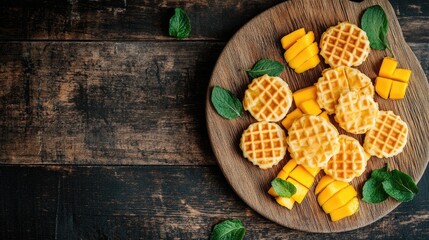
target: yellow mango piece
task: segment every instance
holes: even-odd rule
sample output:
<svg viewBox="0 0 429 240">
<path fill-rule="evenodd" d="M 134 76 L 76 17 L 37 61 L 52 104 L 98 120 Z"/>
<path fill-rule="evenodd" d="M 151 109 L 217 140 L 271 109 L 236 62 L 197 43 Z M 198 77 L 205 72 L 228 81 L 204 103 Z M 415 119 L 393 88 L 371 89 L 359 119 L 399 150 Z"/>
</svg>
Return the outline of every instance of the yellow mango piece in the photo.
<svg viewBox="0 0 429 240">
<path fill-rule="evenodd" d="M 389 57 L 385 57 L 382 62 L 379 72 L 379 75 L 380 77 L 391 78 L 398 64 L 398 62 L 394 59 Z"/>
<path fill-rule="evenodd" d="M 289 174 L 282 170 L 278 173 L 277 178 L 279 178 L 285 180 L 288 176 Z"/>
<path fill-rule="evenodd" d="M 330 176 L 328 175 L 326 175 L 322 177 L 316 187 L 315 192 L 316 195 L 320 193 L 321 191 L 325 189 L 325 187 L 329 185 L 331 183 L 335 181 L 335 179 L 334 179 Z"/>
<path fill-rule="evenodd" d="M 315 38 L 314 37 L 314 33 L 311 31 L 310 31 L 305 35 L 303 36 L 299 39 L 289 48 L 288 48 L 284 54 L 284 59 L 285 57 L 286 62 L 289 62 L 294 58 L 302 51 L 314 42 Z"/>
<path fill-rule="evenodd" d="M 317 54 L 318 54 L 319 50 L 318 46 L 316 42 L 314 42 L 314 43 L 307 47 L 302 51 L 295 57 L 289 62 L 289 66 L 294 69 L 298 68 L 300 66 Z"/>
<path fill-rule="evenodd" d="M 382 98 L 387 99 L 389 96 L 390 91 L 392 84 L 392 80 L 385 78 L 381 77 L 377 77 L 376 79 L 375 90 Z"/>
<path fill-rule="evenodd" d="M 270 187 L 269 191 L 268 189 L 268 194 L 274 197 L 278 197 L 278 195 L 275 191 L 273 187 Z"/>
<path fill-rule="evenodd" d="M 300 109 L 296 108 L 298 109 L 296 109 L 288 114 L 289 115 L 286 115 L 285 119 L 281 122 L 283 126 L 287 129 L 289 129 L 295 119 L 296 119 L 303 115 L 303 114 Z"/>
<path fill-rule="evenodd" d="M 283 171 L 289 175 L 290 173 L 297 165 L 296 161 L 294 159 L 290 159 L 287 163 L 283 168 L 282 171 Z"/>
<path fill-rule="evenodd" d="M 337 209 L 330 213 L 331 219 L 332 221 L 336 221 L 341 220 L 341 219 L 352 215 L 356 213 L 359 209 L 359 202 L 357 198 L 358 197 L 353 197 L 347 204 L 342 207 Z"/>
<path fill-rule="evenodd" d="M 312 185 L 314 181 L 314 178 L 303 166 L 299 165 L 289 174 L 289 178 L 292 178 L 297 181 L 303 185 L 307 188 L 310 188 Z"/>
<path fill-rule="evenodd" d="M 317 66 L 320 62 L 320 60 L 319 55 L 316 55 L 314 56 L 297 68 L 295 70 L 296 73 L 302 73 Z"/>
<path fill-rule="evenodd" d="M 396 81 L 393 81 L 392 84 L 389 96 L 390 99 L 403 99 L 405 96 L 406 91 L 408 84 L 408 83 Z"/>
<path fill-rule="evenodd" d="M 314 85 L 309 87 L 303 88 L 294 92 L 293 94 L 293 98 L 296 106 L 298 106 L 303 102 L 307 100 L 313 99 L 316 100 L 317 98 L 316 88 Z"/>
<path fill-rule="evenodd" d="M 408 69 L 398 68 L 396 69 L 395 69 L 391 77 L 391 79 L 400 81 L 406 83 L 408 83 L 411 75 L 411 70 Z"/>
<path fill-rule="evenodd" d="M 328 113 L 325 111 L 324 111 L 317 116 L 319 116 L 324 118 L 325 119 L 330 122 L 330 119 Z"/>
<path fill-rule="evenodd" d="M 318 115 L 323 112 L 322 111 L 319 106 L 316 100 L 312 99 L 302 102 L 299 106 L 300 110 L 301 109 L 303 113 L 308 114 L 314 115 Z"/>
<path fill-rule="evenodd" d="M 337 193 L 327 201 L 323 204 L 322 209 L 323 207 L 324 212 L 328 214 L 337 209 L 347 204 L 352 198 L 357 196 L 357 192 L 356 191 L 352 185 L 348 186 Z"/>
<path fill-rule="evenodd" d="M 314 177 L 319 173 L 321 169 L 318 167 L 313 168 L 307 167 L 302 165 L 307 171 L 308 172 Z"/>
<path fill-rule="evenodd" d="M 349 183 L 340 181 L 333 181 L 333 182 L 329 184 L 325 187 L 323 191 L 321 191 L 317 198 L 319 205 L 321 206 L 336 193 L 349 185 Z"/>
<path fill-rule="evenodd" d="M 309 190 L 304 186 L 297 181 L 292 178 L 289 177 L 287 180 L 295 186 L 297 190 L 296 192 L 291 198 L 296 201 L 296 202 L 300 204 L 302 202 Z"/>
<path fill-rule="evenodd" d="M 281 197 L 280 196 L 275 198 L 278 204 L 280 204 L 280 205 L 285 207 L 291 210 L 292 209 L 295 202 L 295 200 L 291 198 L 287 198 Z"/>
<path fill-rule="evenodd" d="M 283 48 L 283 49 L 287 50 L 290 47 L 298 40 L 306 34 L 304 28 L 300 28 L 300 29 L 294 31 L 288 34 L 281 38 L 281 44 Z"/>
</svg>

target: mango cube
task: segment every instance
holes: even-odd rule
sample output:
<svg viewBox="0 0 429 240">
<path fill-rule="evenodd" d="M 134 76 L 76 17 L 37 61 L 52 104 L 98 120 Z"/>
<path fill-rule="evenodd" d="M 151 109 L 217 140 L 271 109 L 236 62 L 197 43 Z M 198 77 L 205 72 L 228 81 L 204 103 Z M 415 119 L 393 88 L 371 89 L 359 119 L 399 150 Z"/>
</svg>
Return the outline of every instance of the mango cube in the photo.
<svg viewBox="0 0 429 240">
<path fill-rule="evenodd" d="M 382 98 L 387 99 L 388 99 L 390 91 L 392 84 L 392 80 L 382 77 L 377 77 L 376 79 L 375 90 Z"/>
<path fill-rule="evenodd" d="M 356 191 L 352 185 L 348 186 L 337 193 L 323 204 L 322 209 L 323 207 L 324 212 L 328 214 L 337 209 L 347 204 L 352 198 L 357 196 L 357 192 Z"/>
<path fill-rule="evenodd" d="M 284 180 L 288 177 L 289 173 L 286 172 L 282 170 L 278 173 L 277 178 L 280 178 Z"/>
<path fill-rule="evenodd" d="M 359 202 L 357 198 L 355 197 L 354 197 L 345 205 L 344 206 L 337 209 L 330 213 L 331 219 L 333 221 L 337 221 L 341 219 L 352 215 L 356 213 L 359 209 Z"/>
<path fill-rule="evenodd" d="M 314 115 L 318 115 L 323 112 L 322 111 L 319 106 L 315 99 L 310 99 L 303 102 L 299 105 L 299 107 L 302 111 L 303 113 L 308 114 Z"/>
<path fill-rule="evenodd" d="M 316 42 L 314 42 L 314 43 L 307 47 L 302 51 L 295 57 L 289 62 L 289 66 L 294 69 L 298 68 L 300 66 L 317 54 L 318 54 L 319 50 L 318 46 Z"/>
<path fill-rule="evenodd" d="M 315 67 L 320 63 L 320 59 L 318 55 L 316 55 L 314 56 L 297 68 L 295 70 L 296 73 L 302 73 L 310 69 Z"/>
<path fill-rule="evenodd" d="M 312 168 L 303 166 L 307 171 L 308 172 L 314 177 L 320 172 L 320 168 L 318 167 Z"/>
<path fill-rule="evenodd" d="M 274 197 L 278 197 L 278 195 L 275 191 L 273 187 L 270 187 L 269 191 L 268 189 L 268 194 Z"/>
<path fill-rule="evenodd" d="M 280 196 L 275 198 L 278 204 L 280 204 L 280 205 L 285 207 L 291 210 L 293 207 L 295 200 L 291 198 L 287 198 L 281 197 Z"/>
<path fill-rule="evenodd" d="M 408 83 L 411 75 L 411 70 L 407 69 L 400 68 L 396 68 L 391 77 L 391 79 L 400 81 L 406 83 Z"/>
<path fill-rule="evenodd" d="M 394 59 L 389 57 L 385 57 L 383 60 L 382 64 L 379 71 L 379 75 L 380 77 L 391 78 L 398 64 L 398 62 Z"/>
<path fill-rule="evenodd" d="M 288 34 L 281 38 L 281 44 L 283 48 L 284 49 L 286 50 L 294 44 L 295 42 L 306 34 L 304 28 L 300 28 L 300 29 L 294 31 Z"/>
<path fill-rule="evenodd" d="M 290 159 L 287 163 L 283 168 L 282 171 L 283 171 L 289 175 L 290 173 L 297 165 L 296 161 L 294 159 Z"/>
<path fill-rule="evenodd" d="M 317 116 L 319 116 L 325 119 L 330 122 L 330 119 L 328 114 L 327 111 L 324 111 Z"/>
<path fill-rule="evenodd" d="M 292 178 L 297 181 L 303 185 L 307 188 L 310 188 L 312 185 L 314 181 L 314 178 L 303 166 L 299 165 L 289 174 L 289 178 Z"/>
<path fill-rule="evenodd" d="M 315 41 L 314 34 L 312 31 L 309 31 L 309 32 L 298 40 L 288 49 L 286 51 L 284 54 L 284 59 L 285 57 L 286 62 L 289 62 L 294 58 L 303 50 L 309 46 Z"/>
<path fill-rule="evenodd" d="M 406 89 L 407 89 L 408 83 L 403 82 L 393 81 L 392 84 L 389 96 L 390 99 L 402 99 L 405 97 Z"/>
<path fill-rule="evenodd" d="M 335 181 L 331 176 L 327 175 L 326 175 L 322 177 L 316 187 L 315 192 L 316 195 L 320 193 L 326 186 Z"/>
<path fill-rule="evenodd" d="M 295 194 L 290 197 L 293 199 L 298 203 L 300 204 L 302 202 L 309 190 L 304 186 L 292 178 L 288 178 L 287 180 L 295 186 L 297 190 Z"/>
<path fill-rule="evenodd" d="M 303 114 L 300 109 L 296 108 L 298 109 L 296 109 L 288 114 L 282 122 L 281 122 L 283 126 L 287 129 L 289 129 L 295 119 L 296 119 L 303 115 Z"/>
<path fill-rule="evenodd" d="M 340 181 L 333 181 L 333 182 L 326 186 L 320 193 L 317 198 L 318 202 L 320 206 L 323 206 L 324 203 L 335 194 L 341 190 L 349 185 L 349 183 Z"/>
<path fill-rule="evenodd" d="M 316 88 L 314 85 L 309 87 L 303 88 L 294 92 L 293 94 L 293 98 L 296 106 L 298 106 L 303 102 L 307 100 L 312 99 L 316 100 L 317 98 Z"/>
</svg>

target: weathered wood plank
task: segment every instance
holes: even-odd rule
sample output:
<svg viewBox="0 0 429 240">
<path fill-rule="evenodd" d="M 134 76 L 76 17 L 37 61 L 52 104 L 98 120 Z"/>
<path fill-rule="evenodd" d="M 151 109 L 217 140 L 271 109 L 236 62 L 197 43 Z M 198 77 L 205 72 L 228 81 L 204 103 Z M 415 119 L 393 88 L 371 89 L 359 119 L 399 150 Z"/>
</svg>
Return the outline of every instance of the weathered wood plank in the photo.
<svg viewBox="0 0 429 240">
<path fill-rule="evenodd" d="M 163 43 L 141 42 L 110 43 L 40 42 L 8 43 L 2 42 L 0 46 L 0 50 L 3 54 L 0 61 L 0 163 L 63 164 L 128 164 L 155 165 L 159 164 L 200 165 L 215 164 L 205 128 L 204 103 L 206 90 L 212 69 L 224 43 L 183 42 L 179 43 L 167 42 Z M 412 43 L 411 47 L 421 62 L 427 76 L 429 76 L 428 44 Z"/>
<path fill-rule="evenodd" d="M 132 167 L 66 167 L 56 166 L 34 167 L 2 166 L 0 170 L 0 237 L 2 239 L 133 239 L 207 239 L 214 224 L 228 218 L 240 218 L 247 228 L 246 239 L 387 239 L 429 239 L 429 177 L 428 170 L 419 184 L 420 192 L 412 202 L 402 204 L 388 215 L 375 223 L 360 229 L 344 233 L 332 234 L 314 234 L 297 231 L 282 227 L 265 219 L 245 205 L 232 191 L 217 167 L 178 167 L 174 166 Z"/>
<path fill-rule="evenodd" d="M 189 40 L 219 40 L 224 41 L 230 38 L 239 28 L 256 15 L 271 7 L 284 1 L 282 0 L 249 0 L 244 3 L 239 0 L 218 0 L 208 1 L 200 0 L 194 1 L 190 0 L 180 1 L 128 1 L 124 0 L 108 1 L 74 0 L 60 0 L 10 1 L 2 1 L 0 9 L 0 39 L 7 40 L 172 40 L 168 35 L 168 22 L 176 6 L 182 7 L 189 13 L 192 26 L 192 32 Z M 428 27 L 429 5 L 425 0 L 406 1 L 390 0 L 403 27 L 404 34 L 408 42 L 427 42 L 429 35 Z"/>
</svg>

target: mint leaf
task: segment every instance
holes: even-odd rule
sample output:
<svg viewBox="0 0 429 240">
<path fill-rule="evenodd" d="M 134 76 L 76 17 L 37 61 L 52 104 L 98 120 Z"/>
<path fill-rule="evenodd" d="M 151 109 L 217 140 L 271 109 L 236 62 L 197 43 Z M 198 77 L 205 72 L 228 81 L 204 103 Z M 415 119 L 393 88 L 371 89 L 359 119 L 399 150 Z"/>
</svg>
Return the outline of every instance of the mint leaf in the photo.
<svg viewBox="0 0 429 240">
<path fill-rule="evenodd" d="M 271 184 L 277 194 L 282 197 L 289 198 L 296 193 L 297 190 L 295 186 L 291 183 L 287 181 L 280 178 L 274 178 L 276 179 L 272 180 Z"/>
<path fill-rule="evenodd" d="M 371 174 L 371 178 L 375 178 L 376 180 L 381 182 L 388 179 L 391 175 L 389 171 L 388 170 L 388 166 L 386 165 L 385 167 L 380 169 L 374 170 L 373 170 Z"/>
<path fill-rule="evenodd" d="M 210 240 L 242 240 L 244 237 L 245 233 L 245 229 L 242 223 L 239 219 L 228 219 L 215 225 L 210 236 Z"/>
<path fill-rule="evenodd" d="M 366 32 L 372 49 L 380 50 L 384 50 L 388 47 L 387 38 L 388 24 L 388 20 L 386 15 L 383 9 L 380 5 L 374 5 L 374 6 L 367 8 L 364 13 L 361 19 L 361 25 L 362 29 Z"/>
<path fill-rule="evenodd" d="M 389 195 L 384 191 L 383 186 L 383 179 L 379 179 L 374 177 L 372 177 L 366 181 L 363 187 L 362 193 L 363 197 L 362 200 L 369 203 L 379 203 L 387 199 Z"/>
<path fill-rule="evenodd" d="M 391 177 L 383 182 L 383 189 L 392 197 L 398 201 L 403 202 L 411 201 L 418 192 L 418 188 L 410 176 L 398 170 L 393 170 L 391 173 Z"/>
<path fill-rule="evenodd" d="M 234 119 L 241 116 L 243 112 L 243 108 L 242 104 L 238 98 L 234 96 L 231 92 L 223 88 L 218 86 L 214 86 L 211 96 L 211 101 L 218 114 L 225 118 L 230 119 Z"/>
<path fill-rule="evenodd" d="M 264 59 L 260 60 L 254 65 L 252 69 L 246 70 L 247 73 L 250 77 L 255 78 L 259 77 L 266 74 L 270 76 L 279 76 L 284 69 L 284 65 L 277 61 L 269 59 Z"/>
<path fill-rule="evenodd" d="M 183 9 L 179 8 L 175 8 L 175 14 L 170 18 L 169 25 L 169 35 L 178 39 L 182 39 L 189 36 L 189 35 L 191 31 L 191 26 L 189 18 L 187 14 Z"/>
</svg>

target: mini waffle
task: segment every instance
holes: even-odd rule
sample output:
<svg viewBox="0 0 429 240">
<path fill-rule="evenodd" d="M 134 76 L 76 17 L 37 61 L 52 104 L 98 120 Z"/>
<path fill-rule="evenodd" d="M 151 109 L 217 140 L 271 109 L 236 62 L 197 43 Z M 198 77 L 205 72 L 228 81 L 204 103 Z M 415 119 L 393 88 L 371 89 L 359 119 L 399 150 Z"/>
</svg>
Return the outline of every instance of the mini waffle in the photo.
<svg viewBox="0 0 429 240">
<path fill-rule="evenodd" d="M 324 169 L 326 174 L 332 176 L 335 180 L 347 182 L 351 181 L 356 177 L 360 176 L 365 170 L 367 163 L 367 156 L 363 148 L 357 140 L 351 137 L 344 135 L 339 135 L 339 143 L 340 145 L 339 152 L 333 156 L 328 162 Z"/>
<path fill-rule="evenodd" d="M 292 93 L 287 83 L 278 77 L 271 77 L 267 75 L 260 76 L 262 77 L 254 79 L 245 92 L 243 102 L 244 109 L 249 111 L 254 118 L 258 121 L 263 121 L 276 122 L 282 120 L 286 115 L 292 103 Z"/>
<path fill-rule="evenodd" d="M 271 123 L 265 121 L 261 122 L 257 122 L 250 125 L 243 133 L 240 142 L 240 147 L 243 152 L 243 156 L 253 163 L 254 165 L 258 165 L 261 169 L 266 169 L 270 168 L 275 165 L 283 159 L 286 153 L 286 136 L 284 131 L 279 125 L 275 123 Z"/>
<path fill-rule="evenodd" d="M 366 132 L 374 126 L 378 113 L 378 104 L 374 101 L 372 96 L 364 95 L 360 95 L 353 91 L 352 91 L 345 94 L 341 95 L 336 106 L 335 116 L 334 118 L 339 124 L 343 129 L 350 133 L 357 134 L 362 134 Z"/>
<path fill-rule="evenodd" d="M 365 61 L 369 54 L 370 50 L 370 44 L 366 32 L 355 25 L 347 22 L 342 22 L 335 26 L 329 28 L 322 34 L 320 44 L 320 55 L 325 59 L 325 63 L 329 64 L 331 67 L 344 66 L 359 66 Z"/>
<path fill-rule="evenodd" d="M 328 121 L 322 117 L 313 115 L 304 115 L 294 121 L 288 131 L 289 136 L 288 136 L 287 141 L 291 157 L 298 163 L 310 168 L 319 167 L 323 168 L 331 157 L 339 151 L 339 145 L 338 138 L 339 134 L 336 128 Z"/>
<path fill-rule="evenodd" d="M 367 132 L 365 137 L 363 146 L 366 152 L 372 155 L 380 158 L 387 157 L 391 157 L 396 155 L 402 152 L 407 142 L 408 131 L 408 127 L 406 123 L 397 115 L 396 115 L 391 111 L 380 111 L 375 123 L 374 127 Z"/>
<path fill-rule="evenodd" d="M 337 103 L 339 97 L 344 93 L 351 91 L 355 91 L 361 94 L 372 96 L 374 95 L 374 88 L 372 84 L 371 79 L 356 69 L 348 67 L 338 67 L 334 68 L 326 69 L 322 72 L 322 77 L 320 77 L 315 85 L 316 87 L 317 101 L 320 107 L 325 109 L 329 114 L 335 113 L 335 107 Z"/>
</svg>

